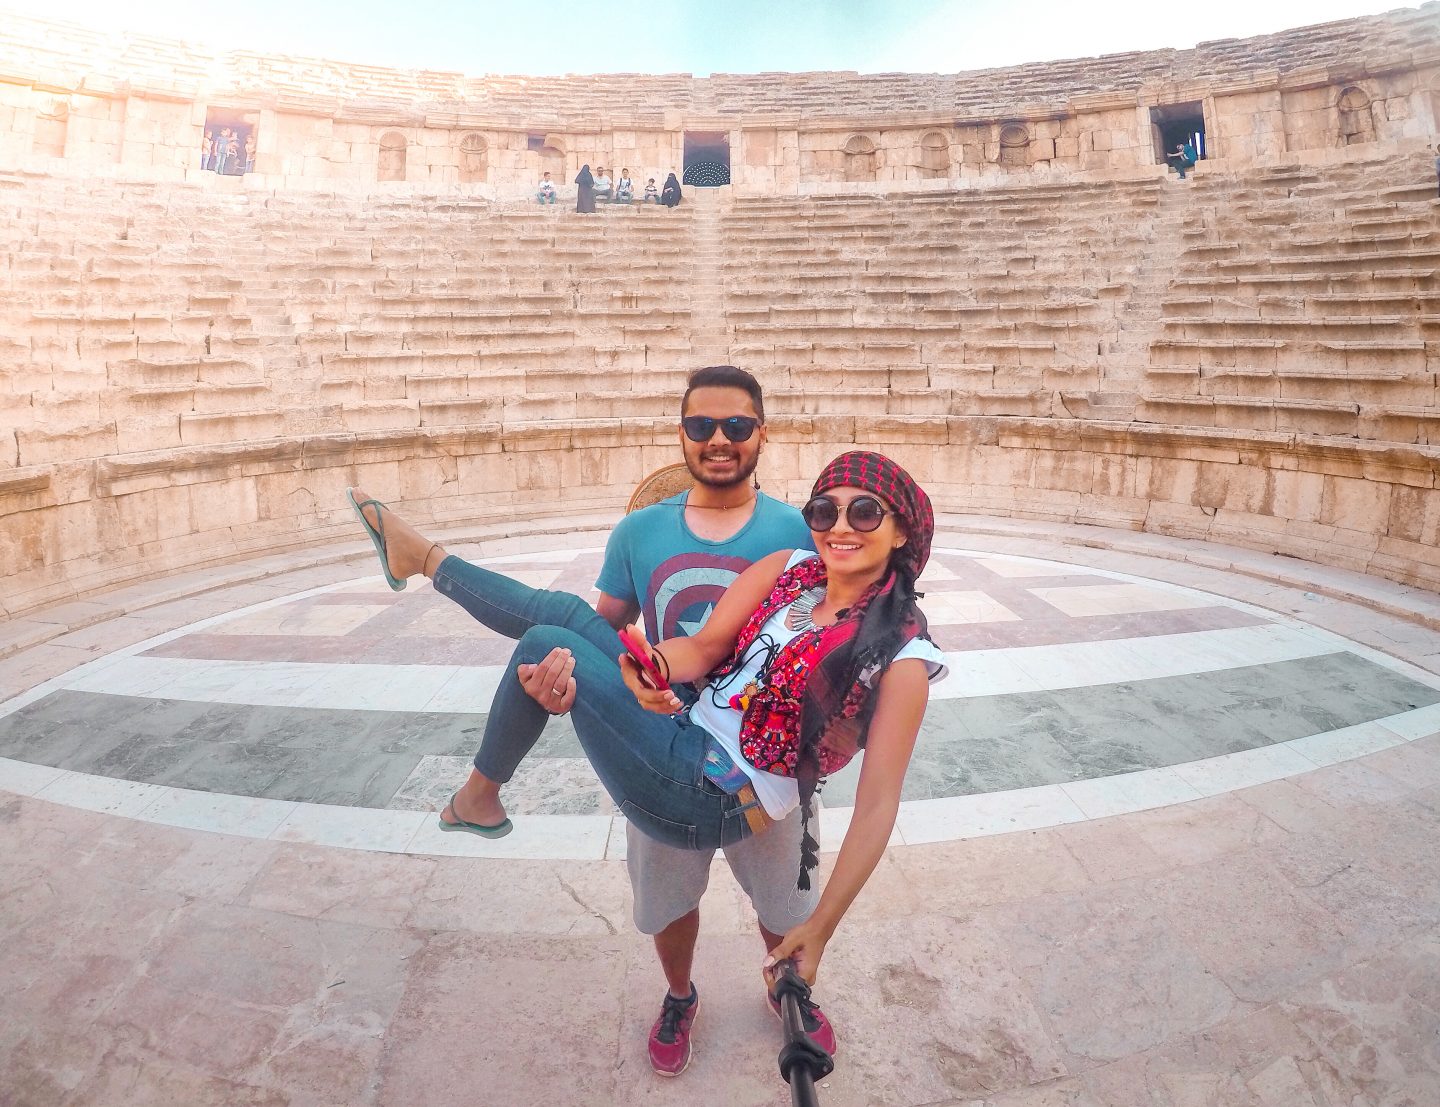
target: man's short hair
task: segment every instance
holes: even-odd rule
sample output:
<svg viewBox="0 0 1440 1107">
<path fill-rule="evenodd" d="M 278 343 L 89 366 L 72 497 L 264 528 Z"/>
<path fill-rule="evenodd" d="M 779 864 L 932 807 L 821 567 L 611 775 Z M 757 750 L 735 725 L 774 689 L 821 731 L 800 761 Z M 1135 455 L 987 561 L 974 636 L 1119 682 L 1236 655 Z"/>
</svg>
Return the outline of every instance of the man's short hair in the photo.
<svg viewBox="0 0 1440 1107">
<path fill-rule="evenodd" d="M 744 391 L 750 396 L 757 417 L 763 422 L 764 416 L 762 389 L 757 379 L 751 373 L 732 365 L 717 365 L 702 368 L 693 372 L 687 380 L 687 388 L 682 398 L 681 415 L 685 413 L 691 393 L 699 388 L 734 388 Z"/>
</svg>

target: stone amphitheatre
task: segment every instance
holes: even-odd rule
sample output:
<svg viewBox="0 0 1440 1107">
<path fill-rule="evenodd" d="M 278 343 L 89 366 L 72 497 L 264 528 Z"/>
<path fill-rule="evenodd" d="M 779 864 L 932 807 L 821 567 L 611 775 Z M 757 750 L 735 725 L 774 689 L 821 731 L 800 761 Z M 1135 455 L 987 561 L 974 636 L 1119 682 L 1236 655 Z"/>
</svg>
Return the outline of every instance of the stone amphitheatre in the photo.
<svg viewBox="0 0 1440 1107">
<path fill-rule="evenodd" d="M 952 671 L 934 690 L 889 851 L 827 953 L 818 991 L 842 1039 L 822 1103 L 1042 1107 L 1426 1107 L 1440 1101 L 1440 899 L 1440 304 L 1440 3 L 1242 40 L 957 74 L 802 73 L 485 77 L 218 50 L 7 14 L 0 22 L 0 977 L 0 1101 L 18 1104 L 786 1103 L 748 903 L 720 862 L 707 895 L 696 978 L 708 992 L 693 1065 L 680 1081 L 655 1080 L 642 1044 L 662 985 L 649 942 L 631 926 L 622 822 L 560 719 L 514 791 L 515 834 L 496 842 L 438 834 L 433 814 L 464 773 L 509 648 L 426 588 L 390 593 L 342 495 L 359 482 L 472 558 L 590 597 L 606 536 L 644 476 L 677 460 L 677 399 L 691 369 L 735 363 L 763 381 L 771 439 L 758 474 L 765 490 L 798 506 L 824 462 L 857 445 L 893 455 L 925 484 L 941 516 L 923 604 Z M 616 204 L 578 216 L 572 182 L 581 164 L 690 181 L 679 208 Z M 833 859 L 855 798 L 848 769 L 823 792 L 822 849 Z M 1181 181 L 1166 155 L 1188 137 L 1204 156 Z M 542 172 L 559 184 L 558 204 L 534 202 Z"/>
</svg>

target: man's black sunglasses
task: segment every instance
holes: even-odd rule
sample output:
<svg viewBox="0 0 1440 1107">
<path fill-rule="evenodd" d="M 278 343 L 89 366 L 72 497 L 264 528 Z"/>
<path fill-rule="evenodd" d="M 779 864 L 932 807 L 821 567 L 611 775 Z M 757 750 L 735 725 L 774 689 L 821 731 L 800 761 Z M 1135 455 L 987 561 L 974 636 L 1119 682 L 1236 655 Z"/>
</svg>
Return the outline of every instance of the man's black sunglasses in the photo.
<svg viewBox="0 0 1440 1107">
<path fill-rule="evenodd" d="M 718 425 L 728 440 L 733 443 L 745 442 L 751 438 L 760 422 L 757 418 L 737 415 L 718 420 L 708 416 L 686 416 L 680 421 L 684 432 L 690 440 L 699 443 L 708 442 L 713 436 Z"/>
<path fill-rule="evenodd" d="M 887 514 L 891 514 L 879 500 L 871 496 L 861 495 L 850 501 L 845 511 L 848 524 L 855 531 L 863 533 L 872 532 L 878 528 Z M 802 516 L 807 526 L 814 531 L 829 531 L 837 524 L 841 509 L 833 499 L 822 495 L 811 500 L 802 509 Z"/>
</svg>

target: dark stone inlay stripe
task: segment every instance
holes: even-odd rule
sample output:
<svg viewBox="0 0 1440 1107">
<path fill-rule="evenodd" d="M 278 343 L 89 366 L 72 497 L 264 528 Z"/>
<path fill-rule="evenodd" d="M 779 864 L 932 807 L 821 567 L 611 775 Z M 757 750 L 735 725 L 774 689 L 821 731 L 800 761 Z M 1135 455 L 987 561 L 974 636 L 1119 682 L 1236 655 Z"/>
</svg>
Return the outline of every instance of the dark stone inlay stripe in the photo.
<svg viewBox="0 0 1440 1107">
<path fill-rule="evenodd" d="M 1187 675 L 1071 689 L 931 702 L 901 797 L 910 800 L 977 794 L 1101 777 L 1195 761 L 1334 730 L 1440 702 L 1440 692 L 1349 652 Z M 823 794 L 827 805 L 852 805 L 860 765 L 857 761 L 829 780 Z"/>
<path fill-rule="evenodd" d="M 1440 702 L 1440 692 L 1346 651 L 1292 661 L 1092 687 L 931 702 L 902 795 L 910 800 L 980 793 L 1104 776 L 1187 762 L 1341 728 Z M 486 714 L 352 711 L 249 706 L 58 691 L 0 720 L 0 756 L 98 775 L 192 789 L 297 801 L 385 808 L 424 755 L 471 757 L 481 741 Z M 568 718 L 551 720 L 533 754 L 538 757 L 583 757 Z M 859 761 L 829 781 L 823 797 L 833 807 L 852 803 Z"/>
</svg>

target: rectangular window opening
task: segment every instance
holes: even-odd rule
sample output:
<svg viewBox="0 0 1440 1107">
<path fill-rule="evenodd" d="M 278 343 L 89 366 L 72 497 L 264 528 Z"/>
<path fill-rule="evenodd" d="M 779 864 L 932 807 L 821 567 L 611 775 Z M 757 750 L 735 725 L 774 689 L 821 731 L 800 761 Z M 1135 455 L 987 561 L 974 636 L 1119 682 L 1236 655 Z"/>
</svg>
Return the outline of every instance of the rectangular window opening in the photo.
<svg viewBox="0 0 1440 1107">
<path fill-rule="evenodd" d="M 1201 101 L 1151 106 L 1150 110 L 1152 137 L 1156 163 L 1174 165 L 1178 159 L 1176 152 L 1188 145 L 1194 152 L 1194 160 L 1198 161 L 1208 157 L 1208 152 L 1203 105 Z"/>
</svg>

